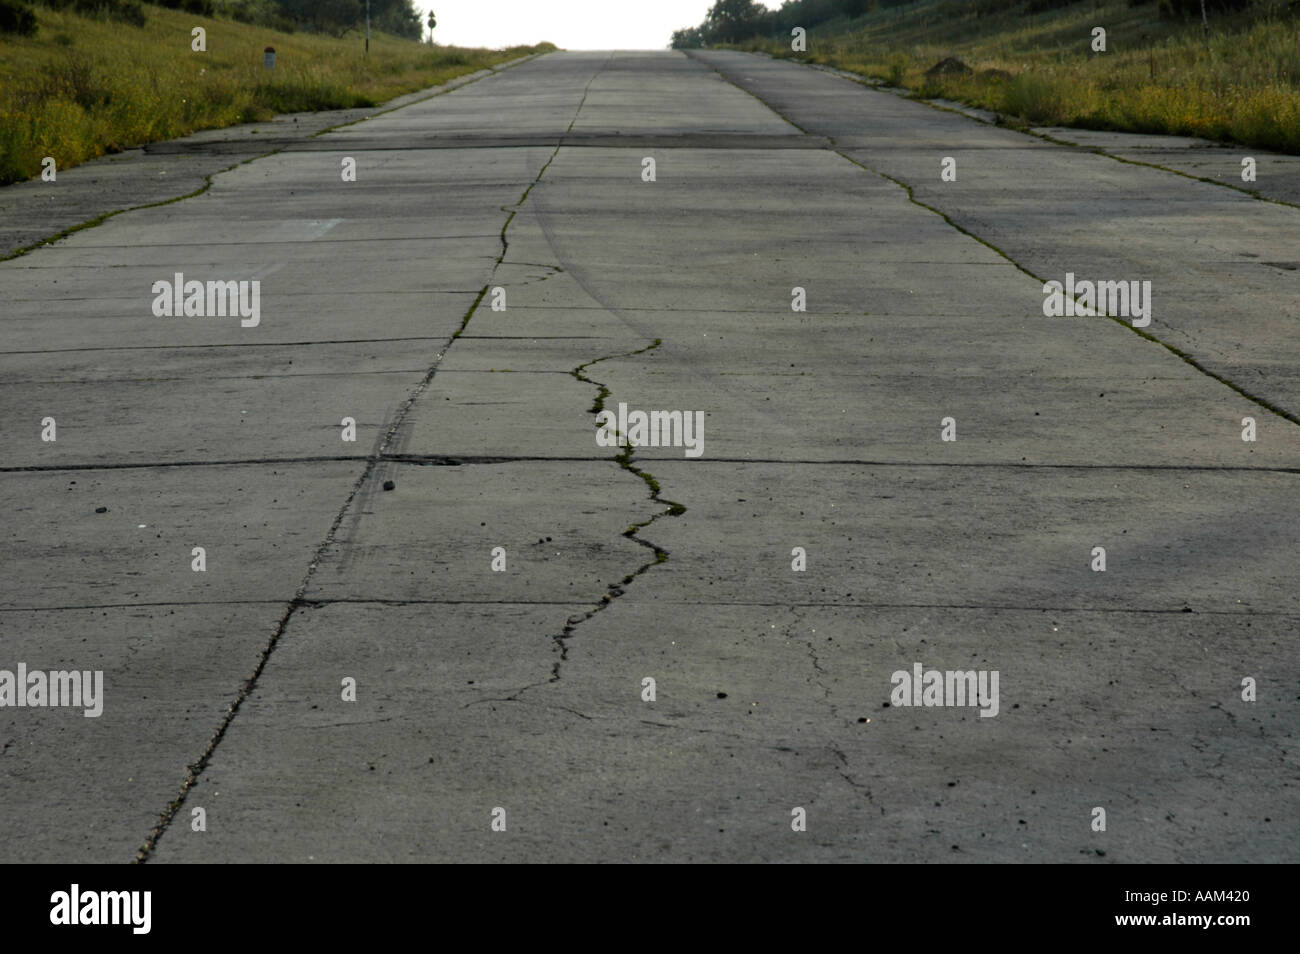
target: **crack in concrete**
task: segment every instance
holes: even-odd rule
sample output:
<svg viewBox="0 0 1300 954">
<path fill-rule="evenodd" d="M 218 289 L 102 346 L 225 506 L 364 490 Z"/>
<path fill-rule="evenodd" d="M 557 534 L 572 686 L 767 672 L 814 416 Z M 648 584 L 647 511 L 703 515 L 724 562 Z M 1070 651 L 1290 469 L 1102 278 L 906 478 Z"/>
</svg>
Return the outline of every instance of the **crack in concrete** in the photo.
<svg viewBox="0 0 1300 954">
<path fill-rule="evenodd" d="M 823 694 L 821 701 L 826 707 L 834 720 L 847 727 L 849 723 L 840 714 L 838 708 L 831 700 L 831 689 L 822 679 L 830 674 L 822 665 L 815 646 L 815 639 L 802 640 L 808 648 L 808 657 L 812 665 L 813 673 L 807 681 L 821 690 Z M 873 800 L 870 787 L 857 781 L 849 770 L 849 762 L 847 756 L 833 735 L 825 743 L 825 748 L 829 750 L 842 767 L 835 771 L 843 780 L 855 790 L 864 794 L 868 801 Z M 794 626 L 806 622 L 797 611 L 801 604 L 790 604 L 789 608 L 794 618 L 785 628 L 786 638 L 792 640 L 796 639 L 791 631 Z"/>
<path fill-rule="evenodd" d="M 633 474 L 645 482 L 650 491 L 650 499 L 665 506 L 664 510 L 628 527 L 623 536 L 651 550 L 655 557 L 623 577 L 619 584 L 613 586 L 601 597 L 601 601 L 583 615 L 570 617 L 560 634 L 554 637 L 560 648 L 560 656 L 553 666 L 550 682 L 559 681 L 562 663 L 567 660 L 567 641 L 578 627 L 608 607 L 616 599 L 624 594 L 624 588 L 652 567 L 669 559 L 670 552 L 638 534 L 663 516 L 678 516 L 686 511 L 686 507 L 680 503 L 661 497 L 661 485 L 651 473 L 632 464 L 632 446 L 628 445 L 612 458 L 623 469 Z M 576 379 L 597 388 L 598 394 L 588 413 L 599 415 L 604 409 L 604 401 L 612 393 L 606 385 L 587 376 L 584 370 L 601 361 L 638 355 L 658 348 L 663 342 L 657 337 L 651 344 L 640 349 L 598 357 L 579 365 L 570 372 Z"/>
<path fill-rule="evenodd" d="M 1277 416 L 1294 424 L 1300 424 L 1300 417 L 1286 410 L 1207 367 L 1187 352 L 1143 329 L 1135 327 L 1124 316 L 1100 315 L 1150 342 L 1159 345 L 1204 375 L 1222 384 L 1253 403 Z M 951 227 L 989 248 L 1016 268 L 1042 285 L 1047 281 L 1031 271 L 995 245 L 961 226 L 945 213 L 915 198 L 912 186 L 885 173 L 870 168 L 842 151 L 835 150 L 841 157 L 867 171 L 886 179 L 903 189 L 912 203 L 939 216 Z"/>
<path fill-rule="evenodd" d="M 335 516 L 323 540 L 318 546 L 302 580 L 259 656 L 253 671 L 243 684 L 207 746 L 196 761 L 189 766 L 177 796 L 164 810 L 158 822 L 137 853 L 134 862 L 142 864 L 148 861 L 162 835 L 170 826 L 199 777 L 206 768 L 244 702 L 251 694 L 267 663 L 297 610 L 307 605 L 305 593 L 326 552 L 334 546 L 336 537 L 355 501 L 361 499 L 377 468 L 383 463 L 386 452 L 395 441 L 411 409 L 428 388 L 451 347 L 467 326 L 491 286 L 490 278 L 466 312 L 459 328 L 447 341 L 416 387 L 398 407 L 389 425 L 376 440 L 375 448 Z M 558 152 L 558 147 L 524 190 L 514 209 L 502 209 L 510 213 L 500 231 L 502 249 L 492 269 L 493 276 L 508 252 L 509 245 L 506 232 L 517 211 L 540 180 Z M 588 83 L 589 88 L 599 70 Z"/>
<path fill-rule="evenodd" d="M 253 141 L 249 138 L 210 140 L 197 144 L 195 149 L 188 149 L 189 144 L 170 153 L 208 150 L 219 154 L 225 146 L 239 147 L 241 151 L 282 142 L 286 144 L 265 150 L 203 176 L 204 185 L 191 192 L 157 201 L 108 211 L 49 236 L 0 256 L 0 263 L 15 259 L 35 249 L 54 243 L 76 232 L 92 228 L 117 215 L 179 202 L 202 194 L 211 188 L 213 178 L 246 164 L 278 154 L 288 148 L 290 144 L 312 140 L 329 132 L 347 127 L 399 109 L 425 102 L 546 54 L 534 53 L 501 63 L 490 65 L 479 71 L 452 78 L 431 88 L 428 95 L 375 111 L 357 119 L 324 127 L 303 138 Z M 162 140 L 132 147 L 156 154 L 168 154 L 166 147 L 177 140 Z M 416 91 L 408 96 L 417 95 L 420 91 Z"/>
<path fill-rule="evenodd" d="M 1108 151 L 1104 146 L 1084 144 L 1058 138 L 1044 131 L 1044 127 L 1035 127 L 981 106 L 968 106 L 962 108 L 946 105 L 943 97 L 931 98 L 925 97 L 903 87 L 893 87 L 884 82 L 845 69 L 783 57 L 778 57 L 759 51 L 751 51 L 777 61 L 796 63 L 849 81 L 876 91 L 890 94 L 996 128 L 1031 136 L 1052 144 L 1091 153 L 1120 162 L 1154 169 L 1239 192 L 1257 200 L 1299 209 L 1300 204 L 1264 195 L 1259 189 L 1250 189 L 1208 177 L 1195 175 L 1176 168 L 1130 158 Z M 1210 141 L 1216 149 L 1250 149 L 1231 142 Z M 991 120 L 978 115 L 970 110 L 980 110 L 994 113 L 996 118 Z M 1084 126 L 1060 128 L 1072 128 L 1108 133 L 1115 131 Z M 990 146 L 981 148 L 996 149 L 1001 147 Z"/>
<path fill-rule="evenodd" d="M 272 605 L 283 605 L 283 599 L 256 600 L 167 601 L 159 602 L 86 604 L 49 606 L 32 606 L 26 607 L 16 606 L 0 607 L 0 613 L 11 612 L 57 612 L 117 608 L 133 609 L 196 606 Z"/>
<path fill-rule="evenodd" d="M 808 649 L 808 656 L 811 662 L 814 674 L 807 680 L 818 687 L 823 692 L 823 699 L 832 715 L 836 719 L 841 719 L 837 707 L 830 701 L 831 693 L 830 687 L 823 682 L 821 677 L 829 675 L 828 671 L 822 667 L 813 638 L 803 640 Z M 794 604 L 789 606 L 790 611 L 794 617 L 793 621 L 787 625 L 785 634 L 788 639 L 794 639 L 791 629 L 796 623 L 801 624 L 806 622 L 798 612 L 800 606 Z"/>
<path fill-rule="evenodd" d="M 517 691 L 511 701 L 530 689 L 559 681 L 562 664 L 567 660 L 567 640 L 580 625 L 604 609 L 624 592 L 623 587 L 653 566 L 668 559 L 668 551 L 639 536 L 637 532 L 664 515 L 677 515 L 686 511 L 684 505 L 659 497 L 659 484 L 651 474 L 632 465 L 630 447 L 613 458 L 622 467 L 645 481 L 651 490 L 651 499 L 666 506 L 666 510 L 628 528 L 622 535 L 653 551 L 655 558 L 626 576 L 602 595 L 599 603 L 580 617 L 570 617 L 560 634 L 553 637 L 559 648 L 559 657 L 553 664 L 548 682 L 528 685 Z M 663 342 L 656 338 L 652 344 L 636 351 L 602 356 L 581 364 L 569 373 L 578 380 L 598 387 L 598 396 L 591 410 L 591 414 L 598 414 L 610 392 L 605 385 L 586 376 L 583 371 L 595 363 L 613 358 L 640 354 L 658 347 Z M 503 249 L 498 265 L 503 261 L 508 250 L 506 231 L 515 214 L 557 156 L 562 144 L 557 146 L 534 182 L 528 187 L 502 227 L 501 237 Z M 612 53 L 593 74 L 585 86 L 578 106 L 565 132 L 571 132 L 580 115 L 592 85 L 612 60 Z"/>
<path fill-rule="evenodd" d="M 55 465 L 35 465 L 0 467 L 0 473 L 46 473 L 64 471 L 82 471 L 180 468 L 185 467 L 209 467 L 251 465 L 273 465 L 307 463 L 356 462 L 370 459 L 363 455 L 326 455 L 322 456 L 274 458 L 233 459 L 228 460 L 155 462 L 65 464 Z"/>
<path fill-rule="evenodd" d="M 660 603 L 679 606 L 726 606 L 768 608 L 877 609 L 905 609 L 991 611 L 1007 612 L 1184 615 L 1265 618 L 1284 620 L 1300 620 L 1300 613 L 1277 610 L 1192 610 L 1185 606 L 1174 608 L 1095 607 L 955 603 L 949 604 L 916 603 L 809 601 L 684 600 L 656 599 Z M 335 604 L 368 604 L 392 606 L 447 605 L 572 606 L 575 600 L 518 600 L 385 598 L 377 597 L 309 597 L 299 601 L 300 608 L 321 608 Z M 282 600 L 261 600 L 171 601 L 136 603 L 118 603 L 0 607 L 0 613 L 49 612 L 122 608 L 126 609 L 221 605 L 281 605 Z"/>
<path fill-rule="evenodd" d="M 904 468 L 1057 470 L 1096 471 L 1242 472 L 1266 474 L 1300 474 L 1300 467 L 1235 465 L 1175 464 L 1106 464 L 1070 463 L 896 461 L 860 459 L 737 458 L 714 457 L 692 461 L 692 466 L 712 464 L 766 464 L 810 466 L 847 466 Z M 355 462 L 369 460 L 371 455 L 356 454 L 211 460 L 105 463 L 73 463 L 42 465 L 17 465 L 0 467 L 0 473 L 44 473 L 48 472 L 260 465 L 335 462 Z M 379 460 L 389 463 L 406 463 L 424 466 L 449 466 L 547 462 L 580 463 L 604 462 L 610 459 L 597 456 L 545 455 L 452 455 L 384 452 Z M 617 354 L 604 357 L 623 357 L 627 354 Z M 552 373 L 574 375 L 570 371 Z"/>
<path fill-rule="evenodd" d="M 753 745 L 772 751 L 799 754 L 793 746 L 771 744 L 770 736 L 756 737 L 715 729 L 703 728 L 695 726 L 659 722 L 639 718 L 638 723 L 650 726 L 678 731 L 709 735 L 714 735 Z"/>
<path fill-rule="evenodd" d="M 399 607 L 404 606 L 433 605 L 460 605 L 511 606 L 520 607 L 550 605 L 563 606 L 572 606 L 575 601 L 571 599 L 566 600 L 450 599 L 384 598 L 378 597 L 339 597 L 335 598 L 311 597 L 301 601 L 304 607 L 316 609 L 336 604 L 368 604 Z"/>
<path fill-rule="evenodd" d="M 1103 316 L 1145 339 L 1162 347 L 1204 375 L 1227 387 L 1253 403 L 1275 415 L 1294 424 L 1300 424 L 1300 417 L 1247 390 L 1242 386 L 1211 370 L 1188 353 L 1142 329 L 1135 327 L 1123 316 Z M 1047 281 L 1031 271 L 995 245 L 957 223 L 946 213 L 915 198 L 913 187 L 901 180 L 872 168 L 838 148 L 832 148 L 834 153 L 855 166 L 889 181 L 905 191 L 910 202 L 942 218 L 950 227 L 985 246 L 1041 285 Z M 688 50 L 687 54 L 711 70 L 734 88 L 750 96 L 783 120 L 806 135 L 815 135 L 798 124 L 755 93 L 737 83 L 717 68 Z"/>
<path fill-rule="evenodd" d="M 297 728 L 305 730 L 327 728 L 337 728 L 344 727 L 365 726 L 393 722 L 395 717 L 385 717 L 379 719 L 355 721 L 356 722 L 341 722 L 322 724 L 299 724 Z"/>
<path fill-rule="evenodd" d="M 559 681 L 562 664 L 567 660 L 567 640 L 579 626 L 607 607 L 625 592 L 623 588 L 651 567 L 668 559 L 668 551 L 638 535 L 640 531 L 665 515 L 677 516 L 687 510 L 682 504 L 660 497 L 660 484 L 651 473 L 633 465 L 630 446 L 612 459 L 622 467 L 643 480 L 650 489 L 652 501 L 665 505 L 665 510 L 629 527 L 622 535 L 653 551 L 654 559 L 639 567 L 606 592 L 593 608 L 580 616 L 571 616 L 560 633 L 553 637 L 559 649 L 559 658 L 553 663 L 550 677 L 546 682 L 529 684 L 516 691 L 503 701 L 520 701 L 518 697 L 529 690 Z M 660 346 L 663 342 L 657 338 L 650 345 L 634 351 L 601 356 L 581 364 L 568 373 L 578 380 L 598 388 L 598 395 L 591 410 L 593 415 L 602 411 L 605 398 L 611 393 L 605 385 L 586 376 L 585 369 L 601 361 L 644 353 Z M 501 207 L 508 215 L 500 234 L 502 250 L 496 264 L 498 268 L 504 262 L 509 249 L 507 229 L 535 186 L 539 183 L 563 146 L 561 142 L 513 207 Z M 612 59 L 612 53 L 585 84 L 582 96 L 566 131 L 571 132 L 580 115 L 592 85 Z M 590 458 L 554 458 L 546 457 L 529 460 L 571 460 L 586 461 Z M 460 338 L 468 323 L 469 316 L 452 338 Z M 490 283 L 479 294 L 479 302 L 487 294 Z M 548 266 L 558 273 L 564 270 L 560 265 Z"/>
<path fill-rule="evenodd" d="M 172 204 L 201 195 L 210 189 L 216 176 L 229 172 L 245 164 L 280 153 L 279 148 L 240 161 L 204 176 L 204 185 L 188 193 L 158 201 L 110 211 L 100 214 L 82 223 L 71 226 L 55 234 L 0 256 L 0 263 L 18 258 L 36 249 L 49 245 L 80 231 L 92 228 L 117 215 Z"/>
<path fill-rule="evenodd" d="M 130 250 L 161 249 L 172 251 L 181 248 L 272 246 L 289 245 L 318 246 L 332 244 L 392 243 L 394 239 L 390 236 L 334 238 L 327 235 L 305 239 L 270 239 L 266 240 L 248 239 L 192 242 L 105 244 L 83 243 L 76 248 L 78 252 L 93 249 Z M 458 241 L 489 238 L 492 233 L 483 234 L 403 236 L 400 242 L 445 241 Z M 45 266 L 34 264 L 19 266 L 26 269 L 47 268 L 76 268 L 133 267 L 128 265 L 73 265 Z"/>
<path fill-rule="evenodd" d="M 459 707 L 463 710 L 480 705 L 494 703 L 518 703 L 544 709 L 550 709 L 567 712 L 587 721 L 596 721 L 596 718 L 570 707 L 553 703 L 539 703 L 518 698 L 526 690 L 548 684 L 548 682 L 531 684 L 521 688 L 511 695 L 506 697 L 496 697 L 476 699 Z"/>
<path fill-rule="evenodd" d="M 85 352 L 118 351 L 130 352 L 160 350 L 166 351 L 207 350 L 238 348 L 254 348 L 264 350 L 334 345 L 341 344 L 379 344 L 412 341 L 443 341 L 447 336 L 412 336 L 388 338 L 334 339 L 260 343 L 219 343 L 184 345 L 151 345 L 84 347 L 57 349 L 47 349 L 0 351 L 0 356 L 54 354 L 73 354 Z M 421 294 L 466 294 L 466 291 L 419 293 Z"/>
</svg>

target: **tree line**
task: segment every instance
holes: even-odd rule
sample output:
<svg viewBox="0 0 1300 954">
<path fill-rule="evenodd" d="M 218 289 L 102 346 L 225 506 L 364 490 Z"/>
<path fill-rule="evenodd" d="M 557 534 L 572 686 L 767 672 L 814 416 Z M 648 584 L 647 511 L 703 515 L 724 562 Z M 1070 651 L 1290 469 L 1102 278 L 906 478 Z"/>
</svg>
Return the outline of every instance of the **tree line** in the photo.
<svg viewBox="0 0 1300 954">
<path fill-rule="evenodd" d="M 144 4 L 134 0 L 0 0 L 0 33 L 35 34 L 37 25 L 30 6 L 36 5 L 143 26 L 146 20 L 148 6 L 158 6 L 206 16 L 221 17 L 289 32 L 299 29 L 336 35 L 365 26 L 366 0 L 158 0 Z M 369 0 L 371 29 L 417 40 L 422 39 L 424 22 L 412 0 Z"/>
<path fill-rule="evenodd" d="M 236 20 L 283 28 L 286 24 L 297 28 L 338 35 L 365 25 L 366 0 L 210 0 L 218 15 L 227 15 Z M 418 40 L 423 35 L 423 20 L 412 0 L 370 0 L 371 29 Z M 195 0 L 178 0 L 183 3 Z"/>
<path fill-rule="evenodd" d="M 836 18 L 850 19 L 878 9 L 902 6 L 914 0 L 786 0 L 778 10 L 770 10 L 754 0 L 716 0 L 701 24 L 673 31 L 671 44 L 672 48 L 686 48 L 738 42 L 755 37 L 788 37 L 795 27 L 809 28 Z M 965 0 L 953 4 L 981 14 L 1019 9 L 1026 14 L 1042 12 L 1093 0 L 995 0 Z M 1217 12 L 1243 10 L 1251 7 L 1254 0 L 1156 0 L 1161 14 L 1175 16 L 1200 15 L 1202 1 L 1207 10 Z M 1154 0 L 1130 0 L 1130 6 L 1138 6 Z"/>
</svg>

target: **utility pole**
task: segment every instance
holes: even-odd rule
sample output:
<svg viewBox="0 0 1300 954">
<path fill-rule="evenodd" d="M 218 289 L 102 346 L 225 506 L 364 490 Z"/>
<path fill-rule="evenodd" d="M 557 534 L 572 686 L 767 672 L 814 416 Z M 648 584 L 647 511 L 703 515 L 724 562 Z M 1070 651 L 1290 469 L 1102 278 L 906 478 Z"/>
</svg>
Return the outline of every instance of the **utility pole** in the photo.
<svg viewBox="0 0 1300 954">
<path fill-rule="evenodd" d="M 1202 15 L 1204 40 L 1208 46 L 1209 40 L 1208 21 L 1206 11 L 1205 0 L 1200 0 L 1200 7 Z"/>
<path fill-rule="evenodd" d="M 368 55 L 370 40 L 370 0 L 366 0 L 366 22 L 365 45 L 365 50 L 367 57 Z"/>
</svg>

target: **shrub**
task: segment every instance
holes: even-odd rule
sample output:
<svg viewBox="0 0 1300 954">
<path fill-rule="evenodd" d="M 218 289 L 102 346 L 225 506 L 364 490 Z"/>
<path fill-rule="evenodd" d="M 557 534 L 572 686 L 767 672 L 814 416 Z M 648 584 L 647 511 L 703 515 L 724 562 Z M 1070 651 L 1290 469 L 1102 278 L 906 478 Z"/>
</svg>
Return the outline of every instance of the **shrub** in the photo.
<svg viewBox="0 0 1300 954">
<path fill-rule="evenodd" d="M 24 4 L 8 0 L 0 0 L 0 33 L 9 33 L 21 36 L 33 36 L 37 31 L 37 24 L 34 12 Z"/>
<path fill-rule="evenodd" d="M 148 0 L 154 5 L 180 10 L 198 15 L 213 16 L 214 6 L 212 0 Z"/>
<path fill-rule="evenodd" d="M 138 0 L 41 0 L 43 6 L 59 10 L 70 10 L 78 14 L 116 20 L 140 27 L 145 26 L 146 18 L 142 7 Z"/>
</svg>

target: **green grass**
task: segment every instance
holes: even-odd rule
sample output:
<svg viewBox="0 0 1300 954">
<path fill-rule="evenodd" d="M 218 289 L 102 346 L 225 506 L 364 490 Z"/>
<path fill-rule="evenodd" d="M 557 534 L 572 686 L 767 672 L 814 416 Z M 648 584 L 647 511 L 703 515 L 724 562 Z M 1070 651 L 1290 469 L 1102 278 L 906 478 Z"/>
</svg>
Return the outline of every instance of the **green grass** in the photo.
<svg viewBox="0 0 1300 954">
<path fill-rule="evenodd" d="M 288 34 L 226 20 L 211 19 L 157 7 L 147 7 L 148 21 L 143 27 L 37 7 L 38 33 L 30 38 L 0 37 L 0 184 L 31 178 L 40 173 L 42 157 L 52 156 L 60 170 L 109 152 L 207 129 L 266 119 L 275 113 L 370 106 L 525 54 L 555 49 L 551 43 L 496 51 L 430 46 L 386 35 L 372 35 L 369 59 L 363 57 L 363 38 L 355 33 L 341 38 L 301 33 Z M 190 30 L 196 26 L 205 27 L 207 52 L 192 52 Z M 263 68 L 263 48 L 270 45 L 278 51 L 274 73 Z"/>
<path fill-rule="evenodd" d="M 1017 123 L 1194 136 L 1300 154 L 1300 20 L 1277 1 L 1261 4 L 1262 14 L 1213 18 L 1209 45 L 1203 41 L 1200 21 L 1160 20 L 1154 3 L 1080 2 L 1059 10 L 1030 15 L 1012 11 L 975 16 L 975 4 L 945 0 L 926 0 L 850 21 L 834 21 L 809 30 L 807 54 L 791 53 L 788 42 L 755 40 L 743 46 L 790 58 L 829 65 L 910 89 L 919 97 L 949 99 L 995 111 Z M 925 71 L 946 56 L 956 56 L 973 69 L 971 74 L 926 78 Z M 1107 29 L 1107 53 L 1091 51 L 1091 30 L 1098 25 Z"/>
</svg>

